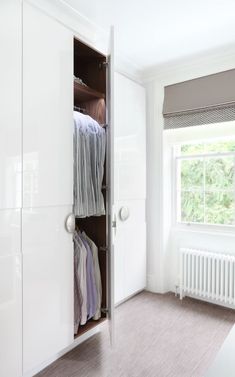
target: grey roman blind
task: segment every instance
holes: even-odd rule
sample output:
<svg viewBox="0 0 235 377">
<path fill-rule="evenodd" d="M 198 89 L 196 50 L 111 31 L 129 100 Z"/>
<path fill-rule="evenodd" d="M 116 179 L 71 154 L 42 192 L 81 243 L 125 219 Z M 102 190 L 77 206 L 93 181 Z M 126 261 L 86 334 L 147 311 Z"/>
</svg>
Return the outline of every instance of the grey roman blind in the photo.
<svg viewBox="0 0 235 377">
<path fill-rule="evenodd" d="M 163 106 L 164 126 L 165 129 L 177 128 L 228 121 L 235 120 L 235 69 L 214 74 L 164 87 L 164 102 Z"/>
</svg>

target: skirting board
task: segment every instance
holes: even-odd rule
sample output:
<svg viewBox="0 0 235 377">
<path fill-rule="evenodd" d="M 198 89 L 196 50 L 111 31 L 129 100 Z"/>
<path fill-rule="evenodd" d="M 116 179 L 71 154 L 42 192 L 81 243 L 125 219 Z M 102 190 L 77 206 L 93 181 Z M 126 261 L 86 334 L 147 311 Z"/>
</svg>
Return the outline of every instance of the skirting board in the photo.
<svg viewBox="0 0 235 377">
<path fill-rule="evenodd" d="M 75 339 L 73 343 L 58 353 L 29 372 L 25 374 L 23 374 L 23 377 L 32 377 L 57 360 L 68 352 L 75 348 L 76 347 L 80 344 L 88 339 L 102 330 L 102 328 L 106 325 L 108 321 L 104 321 L 104 322 L 95 327 L 83 334 L 79 337 Z"/>
<path fill-rule="evenodd" d="M 207 302 L 207 303 L 215 305 L 220 306 L 227 308 L 235 310 L 234 305 L 227 304 L 222 302 L 213 300 L 205 297 L 205 298 L 203 297 L 191 294 L 183 294 L 183 300 L 185 296 L 186 297 L 189 297 L 200 301 Z M 178 297 L 178 294 L 177 295 Z"/>
<path fill-rule="evenodd" d="M 147 290 L 146 287 L 142 289 L 141 289 L 130 295 L 122 300 L 118 301 L 120 302 L 115 303 L 115 308 L 127 301 L 138 294 L 144 291 L 145 290 Z"/>
</svg>

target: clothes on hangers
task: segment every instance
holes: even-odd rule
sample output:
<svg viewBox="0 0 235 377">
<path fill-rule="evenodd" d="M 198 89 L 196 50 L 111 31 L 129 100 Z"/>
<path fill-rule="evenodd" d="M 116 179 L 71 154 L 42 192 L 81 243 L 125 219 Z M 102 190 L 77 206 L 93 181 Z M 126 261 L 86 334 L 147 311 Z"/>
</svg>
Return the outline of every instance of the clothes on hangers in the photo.
<svg viewBox="0 0 235 377">
<path fill-rule="evenodd" d="M 87 272 L 86 265 L 87 255 L 87 251 L 76 231 L 73 238 L 74 242 L 74 278 L 75 276 L 74 283 L 74 333 L 76 334 L 78 330 L 79 324 L 84 325 L 87 321 Z"/>
<path fill-rule="evenodd" d="M 97 290 L 97 303 L 95 313 L 93 317 L 94 320 L 98 320 L 101 316 L 101 308 L 102 290 L 101 275 L 100 271 L 98 255 L 98 249 L 94 242 L 84 233 L 86 232 L 82 232 L 82 235 L 89 245 L 92 252 L 94 268 L 94 272 L 95 282 Z"/>
<path fill-rule="evenodd" d="M 94 315 L 96 311 L 97 303 L 97 288 L 95 282 L 94 268 L 92 252 L 89 245 L 83 236 L 80 233 L 80 238 L 87 251 L 86 267 L 86 271 L 87 277 L 86 275 L 87 293 L 87 320 L 91 319 Z"/>
<path fill-rule="evenodd" d="M 102 192 L 102 184 L 104 172 L 104 168 L 106 144 L 106 136 L 105 129 L 100 126 L 96 121 L 89 116 L 76 111 L 74 111 L 74 213 L 76 217 L 99 216 L 105 214 L 104 198 Z"/>
<path fill-rule="evenodd" d="M 92 240 L 84 232 L 82 233 L 75 230 L 74 237 L 74 334 L 78 332 L 79 325 L 83 325 L 90 319 L 98 320 L 101 316 L 101 305 L 102 291 L 101 278 L 98 257 L 98 249 Z"/>
<path fill-rule="evenodd" d="M 87 87 L 87 84 L 83 82 L 83 80 L 81 78 L 77 77 L 74 75 L 74 81 L 77 82 L 82 85 Z"/>
<path fill-rule="evenodd" d="M 74 257 L 74 333 L 75 335 L 78 331 L 79 326 L 81 319 L 81 314 L 83 299 L 82 292 L 80 284 L 80 279 L 78 273 L 78 259 L 79 261 L 78 253 L 75 246 Z"/>
</svg>

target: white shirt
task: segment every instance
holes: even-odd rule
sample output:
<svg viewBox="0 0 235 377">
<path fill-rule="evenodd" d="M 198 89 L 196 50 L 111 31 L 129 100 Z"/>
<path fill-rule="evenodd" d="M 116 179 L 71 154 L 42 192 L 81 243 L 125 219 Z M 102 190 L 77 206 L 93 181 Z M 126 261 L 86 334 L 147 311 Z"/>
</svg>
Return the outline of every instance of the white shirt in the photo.
<svg viewBox="0 0 235 377">
<path fill-rule="evenodd" d="M 101 276 L 99 264 L 98 253 L 98 249 L 94 242 L 83 232 L 82 234 L 84 238 L 85 238 L 91 249 L 93 258 L 94 268 L 95 281 L 97 290 L 97 306 L 95 314 L 93 318 L 94 320 L 98 320 L 101 316 L 101 309 L 102 293 L 102 289 Z"/>
<path fill-rule="evenodd" d="M 80 301 L 81 302 L 80 313 L 80 324 L 83 325 L 87 322 L 87 283 L 86 268 L 86 264 L 87 252 L 85 247 L 82 243 L 80 239 L 76 237 L 76 233 L 75 231 L 74 238 L 74 242 L 75 246 L 74 251 L 78 256 L 77 261 L 78 259 L 78 265 L 76 266 L 75 267 L 77 275 L 80 291 L 82 297 Z"/>
</svg>

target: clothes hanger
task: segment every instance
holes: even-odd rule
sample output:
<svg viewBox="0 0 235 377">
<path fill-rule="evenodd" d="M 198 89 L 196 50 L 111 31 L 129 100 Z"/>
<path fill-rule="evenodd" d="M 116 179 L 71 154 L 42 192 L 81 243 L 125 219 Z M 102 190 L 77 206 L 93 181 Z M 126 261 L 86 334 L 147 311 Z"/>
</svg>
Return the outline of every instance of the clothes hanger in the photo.
<svg viewBox="0 0 235 377">
<path fill-rule="evenodd" d="M 74 111 L 77 111 L 85 114 L 86 113 L 87 113 L 86 109 L 84 108 L 79 107 L 74 105 Z"/>
</svg>

